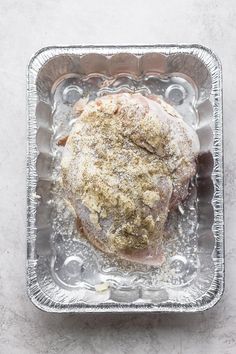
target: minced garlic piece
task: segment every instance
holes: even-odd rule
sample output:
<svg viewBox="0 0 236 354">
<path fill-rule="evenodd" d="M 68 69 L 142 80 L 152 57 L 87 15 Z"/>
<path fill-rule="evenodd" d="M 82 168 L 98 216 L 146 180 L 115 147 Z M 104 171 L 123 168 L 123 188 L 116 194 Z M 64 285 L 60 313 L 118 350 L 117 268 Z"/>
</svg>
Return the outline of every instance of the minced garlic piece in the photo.
<svg viewBox="0 0 236 354">
<path fill-rule="evenodd" d="M 153 207 L 155 203 L 159 201 L 160 197 L 158 192 L 150 191 L 145 191 L 143 194 L 143 200 L 144 204 L 150 207 L 151 208 Z"/>
<path fill-rule="evenodd" d="M 106 282 L 98 284 L 95 285 L 95 290 L 98 292 L 103 292 L 108 290 L 109 288 L 109 284 Z"/>
<path fill-rule="evenodd" d="M 101 227 L 99 223 L 99 219 L 97 214 L 95 213 L 91 213 L 90 216 L 90 221 L 99 229 L 101 229 Z"/>
</svg>

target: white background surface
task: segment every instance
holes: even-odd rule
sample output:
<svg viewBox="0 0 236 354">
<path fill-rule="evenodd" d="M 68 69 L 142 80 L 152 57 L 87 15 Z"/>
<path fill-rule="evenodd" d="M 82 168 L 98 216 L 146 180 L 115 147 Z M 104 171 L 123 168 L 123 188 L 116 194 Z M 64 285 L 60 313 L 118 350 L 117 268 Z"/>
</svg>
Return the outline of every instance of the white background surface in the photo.
<svg viewBox="0 0 236 354">
<path fill-rule="evenodd" d="M 69 353 L 193 353 L 225 354 L 236 353 L 236 217 L 235 213 L 236 199 L 236 97 L 235 93 L 236 63 L 236 4 L 234 0 L 217 1 L 209 0 L 168 0 L 164 1 L 152 0 L 98 0 L 94 1 L 50 0 L 24 0 L 20 1 L 0 0 L 0 92 L 1 96 L 0 127 L 0 348 L 0 354 Z M 225 146 L 225 165 L 226 257 L 226 289 L 222 301 L 213 309 L 201 314 L 157 315 L 57 315 L 42 313 L 31 304 L 26 295 L 24 270 L 25 262 L 26 227 L 26 158 L 26 104 L 25 94 L 27 62 L 33 53 L 40 48 L 49 45 L 92 44 L 136 44 L 181 43 L 199 43 L 211 47 L 222 59 L 224 78 L 224 124 Z"/>
</svg>

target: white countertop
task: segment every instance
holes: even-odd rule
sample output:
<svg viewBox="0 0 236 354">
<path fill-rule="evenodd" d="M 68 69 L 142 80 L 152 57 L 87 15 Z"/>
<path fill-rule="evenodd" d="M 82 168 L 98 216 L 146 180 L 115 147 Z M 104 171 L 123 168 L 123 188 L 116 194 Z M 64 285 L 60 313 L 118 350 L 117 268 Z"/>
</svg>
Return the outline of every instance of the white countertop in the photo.
<svg viewBox="0 0 236 354">
<path fill-rule="evenodd" d="M 171 0 L 162 2 L 155 0 L 132 0 L 128 1 L 116 0 L 77 1 L 67 0 L 21 0 L 0 0 L 0 86 L 1 90 L 0 169 L 0 311 L 0 354 L 66 353 L 194 353 L 225 354 L 236 353 L 236 210 L 236 96 L 234 89 L 234 81 L 236 77 L 236 5 L 234 0 Z M 225 159 L 226 265 L 226 289 L 222 301 L 209 311 L 197 314 L 127 315 L 59 315 L 43 313 L 35 308 L 27 298 L 24 273 L 26 248 L 26 181 L 25 176 L 26 156 L 26 67 L 30 57 L 39 48 L 50 45 L 91 44 L 156 44 L 159 43 L 198 43 L 208 46 L 214 50 L 222 60 L 224 79 L 224 113 Z"/>
</svg>

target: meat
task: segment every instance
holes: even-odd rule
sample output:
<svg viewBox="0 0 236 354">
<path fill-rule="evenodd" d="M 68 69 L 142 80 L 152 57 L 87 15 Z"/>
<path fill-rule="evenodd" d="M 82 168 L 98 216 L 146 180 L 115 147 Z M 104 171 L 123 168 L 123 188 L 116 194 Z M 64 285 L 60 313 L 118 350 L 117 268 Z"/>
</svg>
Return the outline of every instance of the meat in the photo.
<svg viewBox="0 0 236 354">
<path fill-rule="evenodd" d="M 190 178 L 195 174 L 196 166 L 195 160 L 199 149 L 197 136 L 172 107 L 159 98 L 147 98 L 139 94 L 118 94 L 105 96 L 87 104 L 83 110 L 66 142 L 61 165 L 62 169 L 62 179 L 65 195 L 74 208 L 78 219 L 78 227 L 86 238 L 96 247 L 109 254 L 113 254 L 131 261 L 149 264 L 162 264 L 164 257 L 160 247 L 167 217 L 170 209 L 176 208 L 179 203 L 187 197 Z"/>
</svg>

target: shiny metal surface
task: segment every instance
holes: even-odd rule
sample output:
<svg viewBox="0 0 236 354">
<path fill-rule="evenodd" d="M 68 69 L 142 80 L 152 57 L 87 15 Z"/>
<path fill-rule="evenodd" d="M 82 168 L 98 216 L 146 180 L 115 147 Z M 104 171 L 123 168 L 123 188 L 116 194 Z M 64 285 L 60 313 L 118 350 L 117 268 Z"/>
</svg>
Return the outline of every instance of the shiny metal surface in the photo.
<svg viewBox="0 0 236 354">
<path fill-rule="evenodd" d="M 219 61 L 211 51 L 200 46 L 167 46 L 125 47 L 57 47 L 43 49 L 34 56 L 29 65 L 28 84 L 28 239 L 27 283 L 29 296 L 35 305 L 48 312 L 95 312 L 108 311 L 143 312 L 147 311 L 180 312 L 193 312 L 207 309 L 215 304 L 222 295 L 224 283 L 223 183 L 222 148 L 222 94 L 221 67 Z M 157 268 L 130 264 L 106 257 L 86 242 L 78 238 L 73 213 L 62 200 L 57 180 L 60 163 L 61 149 L 55 144 L 56 140 L 69 132 L 73 124 L 70 113 L 74 102 L 80 98 L 93 99 L 97 96 L 122 91 L 159 94 L 174 106 L 182 115 L 188 124 L 197 131 L 201 145 L 201 153 L 199 157 L 197 178 L 193 183 L 190 197 L 169 220 L 169 228 L 170 238 L 164 245 L 167 261 L 163 267 Z"/>
</svg>

